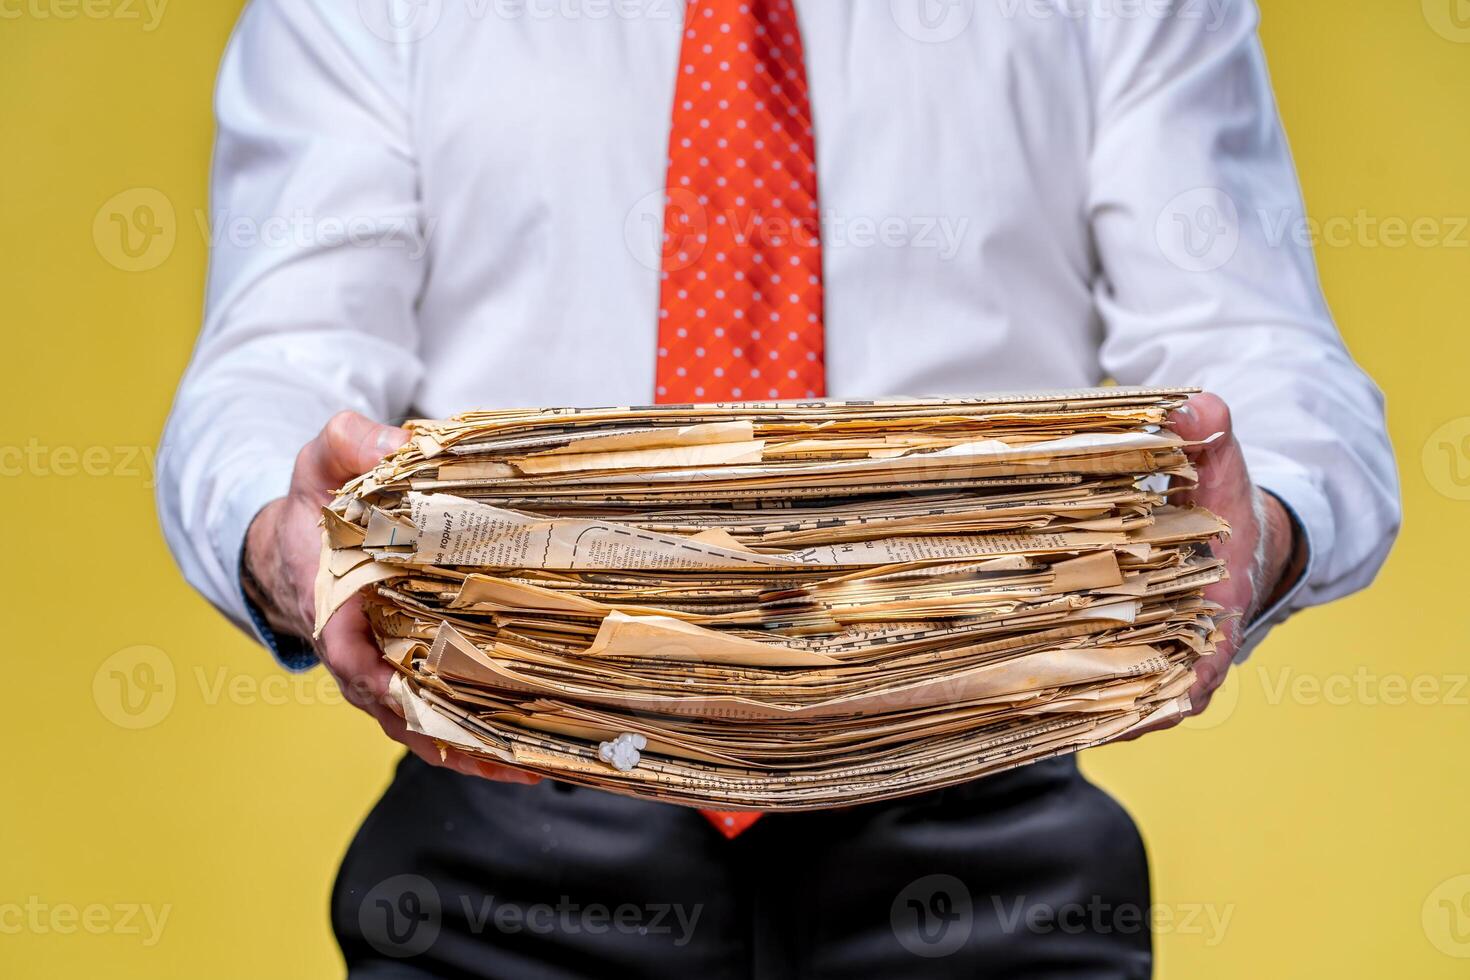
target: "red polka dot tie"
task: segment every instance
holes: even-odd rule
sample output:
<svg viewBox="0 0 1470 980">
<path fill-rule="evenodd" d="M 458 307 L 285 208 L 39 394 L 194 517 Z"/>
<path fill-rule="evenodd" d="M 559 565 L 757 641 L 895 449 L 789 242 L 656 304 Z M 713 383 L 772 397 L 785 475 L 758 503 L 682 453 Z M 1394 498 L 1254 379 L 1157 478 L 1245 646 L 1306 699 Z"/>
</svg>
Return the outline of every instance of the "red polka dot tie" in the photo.
<svg viewBox="0 0 1470 980">
<path fill-rule="evenodd" d="M 687 6 L 670 136 L 656 384 L 661 403 L 821 397 L 825 392 L 821 250 L 813 129 L 801 39 L 792 0 L 690 0 Z"/>
<path fill-rule="evenodd" d="M 688 0 L 670 137 L 655 395 L 660 403 L 822 397 L 825 393 L 822 272 L 815 148 L 802 42 L 791 0 Z M 705 810 L 704 817 L 732 839 L 758 820 L 759 814 Z"/>
</svg>

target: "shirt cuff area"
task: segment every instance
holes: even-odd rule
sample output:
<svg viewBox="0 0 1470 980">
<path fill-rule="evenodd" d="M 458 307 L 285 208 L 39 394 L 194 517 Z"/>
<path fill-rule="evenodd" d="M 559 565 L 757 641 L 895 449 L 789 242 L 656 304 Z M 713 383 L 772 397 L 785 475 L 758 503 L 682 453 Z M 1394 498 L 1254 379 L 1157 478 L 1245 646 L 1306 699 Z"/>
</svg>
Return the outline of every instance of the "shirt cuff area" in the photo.
<svg viewBox="0 0 1470 980">
<path fill-rule="evenodd" d="M 1306 603 L 1299 601 L 1301 594 L 1312 577 L 1322 530 L 1314 532 L 1311 524 L 1303 518 L 1301 506 L 1309 506 L 1310 497 L 1304 490 L 1316 495 L 1315 487 L 1293 487 L 1285 492 L 1276 488 L 1292 482 L 1279 480 L 1273 485 L 1258 482 L 1258 488 L 1274 497 L 1282 506 L 1293 526 L 1293 552 L 1287 566 L 1298 570 L 1294 581 L 1248 623 L 1240 638 L 1240 645 L 1234 657 L 1235 664 L 1243 663 L 1274 626 L 1278 625 Z M 1295 491 L 1296 502 L 1289 495 Z"/>
<path fill-rule="evenodd" d="M 263 612 L 250 600 L 243 587 L 243 565 L 244 555 L 242 547 L 240 570 L 240 593 L 252 631 L 259 642 L 268 649 L 279 664 L 289 672 L 304 672 L 317 664 L 318 660 L 311 645 L 301 638 L 276 634 L 269 626 Z"/>
<path fill-rule="evenodd" d="M 276 634 L 269 626 L 262 611 L 248 597 L 243 586 L 244 548 L 248 528 L 263 507 L 288 491 L 292 464 L 289 458 L 258 466 L 252 478 L 236 485 L 225 503 L 221 520 L 216 526 L 213 544 L 222 566 L 233 571 L 228 607 L 223 610 L 241 628 L 252 635 L 287 671 L 298 672 L 309 669 L 318 662 L 309 642 L 297 637 Z"/>
</svg>

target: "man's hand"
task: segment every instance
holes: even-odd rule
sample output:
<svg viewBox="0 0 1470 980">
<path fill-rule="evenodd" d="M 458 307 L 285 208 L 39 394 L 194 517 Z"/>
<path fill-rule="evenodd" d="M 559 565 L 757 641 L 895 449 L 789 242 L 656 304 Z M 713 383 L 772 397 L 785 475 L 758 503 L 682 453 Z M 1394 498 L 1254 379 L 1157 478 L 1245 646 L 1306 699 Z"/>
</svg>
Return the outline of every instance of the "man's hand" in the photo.
<svg viewBox="0 0 1470 980">
<path fill-rule="evenodd" d="M 1223 637 L 1214 654 L 1199 660 L 1196 665 L 1197 680 L 1189 692 L 1192 715 L 1202 712 L 1225 677 L 1240 644 L 1243 630 L 1280 589 L 1293 553 L 1293 523 L 1278 499 L 1252 484 L 1241 449 L 1232 430 L 1229 409 L 1219 397 L 1206 393 L 1193 397 L 1171 417 L 1177 434 L 1191 442 L 1222 432 L 1222 438 L 1190 452 L 1199 473 L 1199 483 L 1176 502 L 1201 506 L 1226 519 L 1232 530 L 1228 541 L 1212 545 L 1217 556 L 1225 560 L 1231 578 L 1207 587 L 1205 597 L 1223 606 L 1221 630 Z"/>
<path fill-rule="evenodd" d="M 310 639 L 314 620 L 314 586 L 320 555 L 320 511 L 332 498 L 332 492 L 407 441 L 406 431 L 378 424 L 356 413 L 344 412 L 333 417 L 319 435 L 302 448 L 296 459 L 289 494 L 264 506 L 248 529 L 245 548 L 246 588 L 251 600 L 261 609 L 273 631 Z M 388 706 L 387 691 L 393 670 L 383 659 L 362 610 L 361 597 L 355 597 L 337 611 L 313 646 L 322 662 L 333 675 L 347 700 L 375 718 L 387 734 L 430 764 L 447 766 L 467 774 L 512 782 L 537 783 L 541 777 L 509 767 L 482 762 L 452 750 L 444 760 L 431 739 L 408 731 L 404 721 Z"/>
</svg>

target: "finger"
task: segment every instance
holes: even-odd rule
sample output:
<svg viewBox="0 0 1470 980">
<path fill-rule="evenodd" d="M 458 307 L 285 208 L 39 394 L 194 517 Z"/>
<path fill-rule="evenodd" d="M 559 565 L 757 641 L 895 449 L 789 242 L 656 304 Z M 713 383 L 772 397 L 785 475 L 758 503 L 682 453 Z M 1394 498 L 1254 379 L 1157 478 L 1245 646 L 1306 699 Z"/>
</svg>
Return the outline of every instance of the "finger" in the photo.
<svg viewBox="0 0 1470 980">
<path fill-rule="evenodd" d="M 465 753 L 450 749 L 442 751 L 434 740 L 421 734 L 409 731 L 403 719 L 383 705 L 375 705 L 369 710 L 389 737 L 405 746 L 422 760 L 434 766 L 453 769 L 465 775 L 505 782 L 532 785 L 539 783 L 543 777 L 508 766 L 480 761 Z"/>
<path fill-rule="evenodd" d="M 1214 690 L 1219 684 L 1228 665 L 1220 653 L 1216 652 L 1195 662 L 1195 680 L 1190 689 L 1192 694 L 1196 692 L 1203 694 Z"/>
<path fill-rule="evenodd" d="M 402 429 L 377 423 L 355 412 L 343 411 L 332 417 L 317 437 L 307 444 L 297 462 L 299 475 L 312 491 L 333 491 L 349 480 L 371 469 L 386 456 L 409 440 L 409 433 Z"/>
<path fill-rule="evenodd" d="M 1183 406 L 1171 413 L 1170 420 L 1175 432 L 1188 441 L 1199 441 L 1217 433 L 1231 434 L 1231 420 L 1229 408 L 1219 396 L 1207 392 L 1193 395 Z"/>
<path fill-rule="evenodd" d="M 451 768 L 468 775 L 516 783 L 535 784 L 542 778 L 508 766 L 480 761 L 453 749 L 444 754 L 432 739 L 408 730 L 387 692 L 394 670 L 381 656 L 366 619 L 362 614 L 360 597 L 354 597 L 323 634 L 321 656 L 348 701 L 373 717 L 389 737 L 405 745 L 420 758 L 433 765 Z"/>
<path fill-rule="evenodd" d="M 1207 497 L 1225 491 L 1233 494 L 1247 489 L 1247 470 L 1239 444 L 1234 435 L 1230 412 L 1225 402 L 1216 395 L 1205 393 L 1195 396 L 1169 417 L 1176 434 L 1187 442 L 1197 444 L 1184 447 L 1196 468 L 1198 477 L 1192 485 L 1184 481 L 1189 490 L 1181 496 L 1180 503 L 1201 503 L 1201 494 Z"/>
<path fill-rule="evenodd" d="M 1215 691 L 1218 687 L 1209 691 L 1200 693 L 1197 697 L 1193 691 L 1190 692 L 1190 709 L 1187 714 L 1187 717 L 1193 717 L 1198 716 L 1204 713 L 1212 702 Z"/>
<path fill-rule="evenodd" d="M 1209 657 L 1200 659 L 1195 666 L 1196 679 L 1189 689 L 1188 694 L 1193 709 L 1190 714 L 1198 714 L 1208 703 L 1214 692 L 1221 684 L 1231 664 L 1229 657 L 1217 652 Z"/>
<path fill-rule="evenodd" d="M 319 657 L 336 679 L 345 697 L 356 706 L 386 703 L 389 684 L 394 671 L 383 656 L 371 632 L 371 628 L 363 612 L 361 596 L 355 596 L 343 605 L 324 629 L 316 645 Z"/>
<path fill-rule="evenodd" d="M 1195 665 L 1196 680 L 1187 693 L 1190 705 L 1188 711 L 1133 731 L 1115 741 L 1128 742 L 1147 734 L 1178 726 L 1184 719 L 1202 714 L 1208 707 L 1215 691 L 1223 681 L 1224 675 L 1230 665 L 1229 657 L 1217 653 L 1197 661 Z"/>
<path fill-rule="evenodd" d="M 389 704 L 388 687 L 393 671 L 386 663 L 381 665 L 376 664 L 368 671 L 354 672 L 330 664 L 329 669 L 347 703 L 366 711 L 377 705 Z M 327 656 L 319 652 L 319 659 L 328 664 Z"/>
<path fill-rule="evenodd" d="M 1241 616 L 1233 615 L 1216 616 L 1217 629 L 1214 635 L 1215 640 L 1212 652 L 1196 661 L 1195 667 L 1197 676 L 1202 665 L 1213 679 L 1212 690 L 1222 682 L 1226 673 L 1233 665 L 1235 656 L 1240 644 Z"/>
<path fill-rule="evenodd" d="M 1124 743 L 1133 741 L 1145 735 L 1177 726 L 1187 716 L 1181 715 L 1176 715 L 1170 718 L 1153 723 L 1145 727 L 1133 730 L 1121 737 L 1113 741 L 1117 743 Z"/>
<path fill-rule="evenodd" d="M 477 766 L 482 777 L 497 781 L 516 782 L 527 785 L 535 785 L 540 783 L 544 777 L 538 774 L 519 769 L 509 766 L 477 760 L 472 760 Z"/>
</svg>

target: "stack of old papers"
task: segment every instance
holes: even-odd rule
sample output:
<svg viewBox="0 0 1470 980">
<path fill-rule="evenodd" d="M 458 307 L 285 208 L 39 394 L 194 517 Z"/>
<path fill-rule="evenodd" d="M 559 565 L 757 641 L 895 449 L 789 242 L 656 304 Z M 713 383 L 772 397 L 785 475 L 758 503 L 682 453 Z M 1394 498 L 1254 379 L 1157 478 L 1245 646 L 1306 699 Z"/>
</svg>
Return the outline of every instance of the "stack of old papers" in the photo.
<svg viewBox="0 0 1470 980">
<path fill-rule="evenodd" d="M 959 399 L 755 403 L 596 409 L 495 410 L 412 424 L 413 441 L 343 489 L 324 515 L 324 559 L 318 587 L 318 624 L 363 589 L 368 617 L 396 674 L 392 691 L 411 728 L 447 745 L 574 783 L 720 809 L 799 809 L 851 804 L 928 790 L 1102 742 L 1187 711 L 1193 661 L 1212 650 L 1215 608 L 1201 591 L 1226 575 L 1207 542 L 1229 529 L 1208 511 L 1166 505 L 1167 490 L 1194 479 L 1182 442 L 1165 424 L 1189 389 L 1111 389 Z"/>
</svg>

